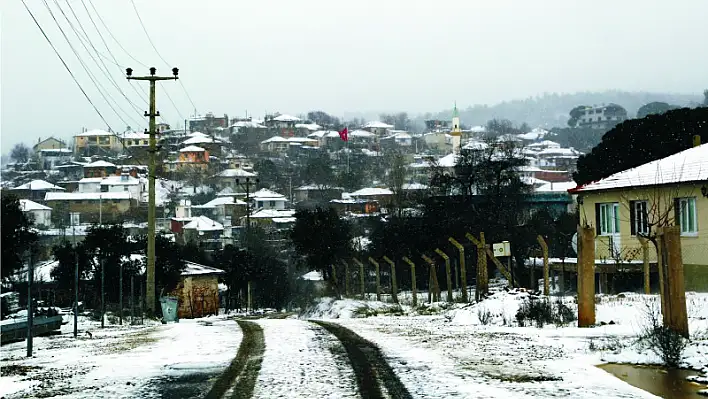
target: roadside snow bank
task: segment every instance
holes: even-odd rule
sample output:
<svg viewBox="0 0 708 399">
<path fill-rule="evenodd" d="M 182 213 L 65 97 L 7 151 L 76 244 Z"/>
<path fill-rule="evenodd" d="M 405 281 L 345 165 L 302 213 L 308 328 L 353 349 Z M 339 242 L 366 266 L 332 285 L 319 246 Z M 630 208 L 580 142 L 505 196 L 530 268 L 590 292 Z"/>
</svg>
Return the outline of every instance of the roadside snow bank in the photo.
<svg viewBox="0 0 708 399">
<path fill-rule="evenodd" d="M 337 299 L 329 297 L 319 298 L 317 303 L 303 311 L 298 317 L 302 319 L 341 319 L 360 318 L 372 316 L 380 314 L 391 314 L 403 312 L 400 306 L 381 302 L 350 299 L 335 300 Z"/>
</svg>

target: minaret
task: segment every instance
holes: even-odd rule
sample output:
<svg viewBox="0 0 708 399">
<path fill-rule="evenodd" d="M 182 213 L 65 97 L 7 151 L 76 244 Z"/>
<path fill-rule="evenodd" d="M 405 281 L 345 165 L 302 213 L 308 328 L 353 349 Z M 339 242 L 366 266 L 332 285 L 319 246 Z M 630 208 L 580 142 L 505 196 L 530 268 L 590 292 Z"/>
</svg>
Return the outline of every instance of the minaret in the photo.
<svg viewBox="0 0 708 399">
<path fill-rule="evenodd" d="M 452 138 L 453 153 L 459 154 L 461 147 L 461 138 L 462 132 L 460 126 L 460 122 L 459 113 L 456 106 L 456 101 L 453 109 L 452 124 L 452 128 L 450 134 Z"/>
</svg>

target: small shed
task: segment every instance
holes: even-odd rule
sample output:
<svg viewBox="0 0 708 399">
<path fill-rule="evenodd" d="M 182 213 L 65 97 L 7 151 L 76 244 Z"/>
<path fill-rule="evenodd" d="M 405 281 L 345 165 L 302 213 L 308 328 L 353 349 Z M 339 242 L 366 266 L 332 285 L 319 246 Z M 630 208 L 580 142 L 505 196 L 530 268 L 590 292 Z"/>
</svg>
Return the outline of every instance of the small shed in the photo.
<svg viewBox="0 0 708 399">
<path fill-rule="evenodd" d="M 219 295 L 218 278 L 226 272 L 220 269 L 191 262 L 185 261 L 185 268 L 181 274 L 182 279 L 173 293 L 178 299 L 178 318 L 190 318 L 203 317 L 209 315 L 217 315 L 219 307 Z"/>
</svg>

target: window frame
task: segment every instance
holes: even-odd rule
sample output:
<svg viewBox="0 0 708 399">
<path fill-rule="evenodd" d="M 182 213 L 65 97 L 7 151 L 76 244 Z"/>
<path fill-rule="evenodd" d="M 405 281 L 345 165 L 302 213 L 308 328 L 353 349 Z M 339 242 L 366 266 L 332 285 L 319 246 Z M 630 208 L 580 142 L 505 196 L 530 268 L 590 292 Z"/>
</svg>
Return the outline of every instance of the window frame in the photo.
<svg viewBox="0 0 708 399">
<path fill-rule="evenodd" d="M 597 235 L 604 236 L 611 236 L 620 234 L 621 231 L 619 218 L 619 202 L 609 202 L 605 203 L 598 203 L 597 206 L 598 215 L 595 216 L 598 222 L 597 231 Z M 608 219 L 608 210 L 610 211 L 612 217 Z M 612 227 L 612 229 L 608 229 L 608 227 Z"/>
<path fill-rule="evenodd" d="M 648 200 L 634 200 L 629 202 L 630 204 L 630 218 L 631 236 L 637 236 L 648 235 L 650 230 L 648 220 Z"/>
<path fill-rule="evenodd" d="M 677 213 L 677 219 L 680 230 L 680 234 L 683 236 L 694 236 L 698 235 L 698 228 L 697 224 L 698 220 L 697 214 L 696 197 L 683 197 L 677 198 L 676 205 L 678 206 Z"/>
</svg>

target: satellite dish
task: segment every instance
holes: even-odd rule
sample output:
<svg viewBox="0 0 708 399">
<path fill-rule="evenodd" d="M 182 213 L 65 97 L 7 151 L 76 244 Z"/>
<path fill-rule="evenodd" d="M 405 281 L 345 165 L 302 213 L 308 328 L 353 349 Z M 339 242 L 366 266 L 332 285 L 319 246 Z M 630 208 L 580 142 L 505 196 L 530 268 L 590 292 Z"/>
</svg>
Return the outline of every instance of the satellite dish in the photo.
<svg viewBox="0 0 708 399">
<path fill-rule="evenodd" d="M 571 241 L 571 245 L 573 250 L 576 254 L 577 256 L 578 252 L 578 234 L 577 232 L 572 236 Z"/>
</svg>

